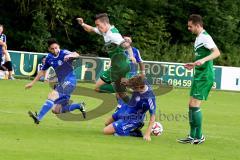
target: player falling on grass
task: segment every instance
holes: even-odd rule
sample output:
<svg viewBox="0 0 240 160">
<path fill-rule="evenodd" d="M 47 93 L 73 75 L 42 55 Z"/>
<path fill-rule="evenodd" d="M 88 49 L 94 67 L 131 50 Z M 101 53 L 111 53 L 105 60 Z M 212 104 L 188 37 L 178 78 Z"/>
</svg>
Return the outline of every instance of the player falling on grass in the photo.
<svg viewBox="0 0 240 160">
<path fill-rule="evenodd" d="M 105 43 L 105 47 L 111 60 L 111 67 L 107 70 L 103 72 L 102 73 L 99 79 L 96 83 L 96 89 L 100 88 L 100 91 L 107 91 L 112 92 L 113 88 L 115 89 L 114 90 L 119 96 L 121 98 L 126 102 L 129 100 L 126 95 L 124 86 L 120 86 L 121 78 L 122 78 L 126 76 L 126 75 L 130 70 L 130 63 L 129 59 L 134 62 L 135 63 L 136 61 L 134 57 L 131 49 L 126 47 L 125 41 L 119 32 L 115 27 L 110 24 L 108 16 L 105 12 L 100 14 L 95 15 L 95 23 L 96 27 L 93 27 L 87 24 L 85 24 L 82 18 L 77 18 L 78 23 L 88 32 L 93 32 L 103 36 Z M 129 58 L 124 54 L 124 49 L 128 49 L 129 54 Z M 113 87 L 110 85 L 103 85 L 106 84 L 110 84 L 113 83 L 115 87 Z"/>
<path fill-rule="evenodd" d="M 45 75 L 46 71 L 49 67 L 53 67 L 56 73 L 58 79 L 58 83 L 53 90 L 49 93 L 48 98 L 43 105 L 39 113 L 35 114 L 30 111 L 28 112 L 30 117 L 34 120 L 34 123 L 39 124 L 39 123 L 49 110 L 50 110 L 51 108 L 53 113 L 58 114 L 72 111 L 77 109 L 81 111 L 85 119 L 86 114 L 85 109 L 85 103 L 69 104 L 70 97 L 76 86 L 77 81 L 73 69 L 72 63 L 73 59 L 79 57 L 79 54 L 76 52 L 71 52 L 67 50 L 61 50 L 59 45 L 57 41 L 55 39 L 51 39 L 49 40 L 48 41 L 48 49 L 50 53 L 47 55 L 45 63 L 32 82 L 31 82 L 25 86 L 26 90 L 32 87 L 36 81 L 38 81 L 41 77 Z"/>
<path fill-rule="evenodd" d="M 120 109 L 119 109 L 108 119 L 107 120 L 105 124 L 106 126 L 103 131 L 105 135 L 111 135 L 113 134 L 121 136 L 131 136 L 142 137 L 146 140 L 149 141 L 151 140 L 151 130 L 153 125 L 155 121 L 155 117 L 156 107 L 155 96 L 151 88 L 143 77 L 138 75 L 139 76 L 135 76 L 130 79 L 125 81 L 125 84 L 133 90 L 132 96 L 128 104 L 123 103 Z M 148 110 L 150 114 L 150 117 L 148 125 L 148 126 L 144 135 L 144 137 L 140 129 L 142 128 L 144 119 L 145 119 L 145 115 Z"/>
<path fill-rule="evenodd" d="M 189 113 L 190 135 L 185 139 L 178 139 L 178 142 L 183 143 L 200 144 L 204 142 L 205 138 L 202 133 L 202 114 L 200 106 L 202 100 L 207 100 L 210 91 L 213 85 L 214 80 L 213 59 L 217 58 L 220 54 L 218 49 L 211 36 L 204 30 L 203 25 L 202 16 L 194 14 L 189 17 L 188 22 L 188 30 L 197 35 L 194 45 L 195 58 L 195 62 L 186 64 L 184 68 L 190 69 L 194 68 L 195 70 L 194 77 L 192 83 L 190 95 L 189 108 Z"/>
</svg>

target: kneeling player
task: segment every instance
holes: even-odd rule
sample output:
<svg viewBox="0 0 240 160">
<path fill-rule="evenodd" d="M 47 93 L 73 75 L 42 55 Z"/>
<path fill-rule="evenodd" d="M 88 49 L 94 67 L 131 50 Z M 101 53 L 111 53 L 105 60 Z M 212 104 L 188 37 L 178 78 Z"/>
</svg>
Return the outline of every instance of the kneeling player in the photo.
<svg viewBox="0 0 240 160">
<path fill-rule="evenodd" d="M 52 109 L 52 112 L 56 114 L 68 112 L 72 111 L 77 109 L 81 111 L 84 117 L 86 116 L 85 107 L 84 103 L 73 104 L 69 104 L 70 97 L 72 93 L 76 87 L 76 83 L 77 83 L 76 77 L 73 72 L 72 61 L 73 58 L 75 58 L 79 57 L 79 54 L 75 52 L 71 52 L 66 50 L 61 50 L 59 45 L 57 41 L 53 39 L 52 39 L 48 41 L 48 50 L 51 52 L 47 55 L 46 60 L 46 62 L 38 73 L 34 80 L 25 86 L 26 90 L 32 87 L 36 81 L 37 81 L 44 75 L 46 71 L 49 67 L 53 67 L 56 73 L 58 79 L 58 83 L 53 90 L 49 93 L 48 98 L 42 107 L 39 113 L 35 114 L 30 111 L 28 112 L 30 117 L 34 120 L 34 123 L 39 124 L 39 123 L 49 110 Z"/>
<path fill-rule="evenodd" d="M 155 121 L 155 111 L 156 109 L 155 96 L 150 86 L 146 84 L 146 81 L 140 76 L 136 76 L 126 81 L 126 85 L 131 88 L 133 89 L 132 97 L 131 98 L 128 104 L 122 103 L 121 108 L 116 111 L 105 123 L 106 127 L 104 128 L 103 133 L 107 135 L 116 134 L 120 136 L 132 136 L 143 137 L 145 140 L 150 141 L 151 139 L 150 134 L 151 136 L 151 129 Z M 144 136 L 142 136 L 140 129 L 142 128 L 145 115 L 148 110 L 150 114 L 150 118 L 148 126 Z"/>
</svg>

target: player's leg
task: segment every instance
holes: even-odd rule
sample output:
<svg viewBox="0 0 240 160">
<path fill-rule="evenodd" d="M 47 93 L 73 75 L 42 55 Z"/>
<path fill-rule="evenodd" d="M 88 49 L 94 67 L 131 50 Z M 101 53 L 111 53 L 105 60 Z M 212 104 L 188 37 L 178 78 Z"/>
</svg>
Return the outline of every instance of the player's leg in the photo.
<svg viewBox="0 0 240 160">
<path fill-rule="evenodd" d="M 46 100 L 38 114 L 35 114 L 30 111 L 28 112 L 30 117 L 33 118 L 33 119 L 36 124 L 40 124 L 39 123 L 42 119 L 47 113 L 54 105 L 54 102 L 59 96 L 58 92 L 55 90 L 53 90 L 49 93 L 48 98 L 47 100 Z"/>
<path fill-rule="evenodd" d="M 193 137 L 195 139 L 200 139 L 202 136 L 202 114 L 200 106 L 201 106 L 201 100 L 197 99 L 193 97 L 190 97 L 189 106 L 189 116 L 190 132 L 190 137 Z"/>
<path fill-rule="evenodd" d="M 120 117 L 121 114 L 126 110 L 127 106 L 123 105 L 120 109 L 115 111 L 112 115 L 112 116 L 107 119 L 105 123 L 105 127 L 106 126 L 103 131 L 104 134 L 109 134 L 107 133 L 111 134 L 110 133 L 112 134 L 115 133 L 116 129 L 114 129 L 118 127 L 113 128 L 113 122 L 118 121 Z M 120 123 L 121 122 L 117 122 L 115 123 Z M 114 125 L 118 126 L 116 124 Z"/>
<path fill-rule="evenodd" d="M 83 102 L 77 103 L 73 103 L 69 104 L 70 99 L 71 95 L 75 89 L 76 87 L 76 83 L 66 83 L 69 85 L 62 86 L 55 88 L 58 90 L 59 94 L 59 95 L 58 99 L 55 100 L 55 104 L 58 104 L 57 107 L 54 108 L 53 112 L 56 114 L 64 113 L 69 112 L 76 110 L 78 110 L 82 112 L 84 118 L 86 118 L 86 112 L 85 103 Z"/>
<path fill-rule="evenodd" d="M 56 114 L 60 114 L 62 109 L 62 105 L 60 104 L 55 104 L 52 108 L 52 113 Z"/>
<path fill-rule="evenodd" d="M 189 108 L 188 107 L 189 111 L 188 113 L 190 129 L 189 136 L 186 138 L 176 140 L 178 141 L 178 142 L 186 144 L 187 143 L 193 143 L 191 142 L 195 139 L 196 133 L 196 129 L 195 120 L 194 122 L 195 118 L 194 118 L 195 112 L 199 109 L 198 105 L 199 107 L 201 103 L 201 101 L 192 97 L 194 95 L 199 95 L 199 91 L 198 89 L 197 82 L 193 80 L 193 83 L 191 87 L 190 96 L 191 96 L 189 102 L 189 106 L 188 104 Z"/>
<path fill-rule="evenodd" d="M 111 83 L 110 74 L 111 68 L 107 70 L 102 72 L 100 77 L 97 81 L 95 87 L 95 91 L 100 92 L 102 92 L 115 93 L 115 89 L 114 91 L 112 84 Z"/>
<path fill-rule="evenodd" d="M 143 137 L 143 134 L 141 130 L 143 128 L 144 124 L 144 122 L 138 122 L 140 123 L 136 124 L 136 128 L 132 129 L 129 133 L 130 136 L 137 137 Z"/>
<path fill-rule="evenodd" d="M 7 69 L 8 69 L 9 74 L 8 77 L 9 75 L 8 79 L 14 80 L 14 77 L 12 75 L 12 71 L 13 71 L 11 59 L 9 54 L 7 50 L 5 49 L 3 49 L 3 53 L 5 56 L 5 64 L 4 64 Z"/>
<path fill-rule="evenodd" d="M 136 133 L 138 132 L 133 132 L 135 133 L 131 135 L 131 131 L 136 131 L 136 129 L 140 126 L 136 123 L 133 123 L 129 121 L 125 121 L 121 119 L 120 119 L 116 121 L 115 121 L 108 125 L 103 129 L 103 133 L 106 135 L 110 135 L 114 134 L 120 136 L 129 136 L 142 137 L 142 135 L 141 130 L 138 131 L 140 131 L 137 135 Z M 112 120 L 114 120 L 113 118 Z"/>
<path fill-rule="evenodd" d="M 113 123 L 110 124 L 105 127 L 104 126 L 103 133 L 106 135 L 111 135 L 115 133 L 116 132 L 114 126 L 113 128 Z"/>
<path fill-rule="evenodd" d="M 104 126 L 107 126 L 115 121 L 112 116 L 110 117 L 108 117 L 104 124 L 106 125 Z"/>
<path fill-rule="evenodd" d="M 126 93 L 126 86 L 122 84 L 121 83 L 121 79 L 126 77 L 130 70 L 130 64 L 129 60 L 125 54 L 121 53 L 117 54 L 115 54 L 111 59 L 111 70 L 110 74 L 111 80 L 113 83 L 114 81 L 113 86 L 115 90 L 117 94 L 118 92 L 119 97 L 126 103 L 128 103 L 129 99 L 129 98 Z"/>
<path fill-rule="evenodd" d="M 203 100 L 207 100 L 209 93 L 213 85 L 213 80 L 205 80 L 197 83 L 198 93 L 200 94 L 196 95 L 195 93 L 195 95 L 193 94 L 191 99 L 190 100 L 189 106 L 194 107 L 195 107 L 192 112 L 192 119 L 194 124 L 196 128 L 195 140 L 191 143 L 196 144 L 200 144 L 204 142 L 205 140 L 205 138 L 202 133 L 202 112 L 200 107 L 201 105 L 201 101 Z"/>
<path fill-rule="evenodd" d="M 79 103 L 78 103 L 63 105 L 61 105 L 61 107 L 59 111 L 59 113 L 64 113 L 71 112 L 75 110 L 79 110 L 82 114 L 84 119 L 85 117 L 86 119 L 86 110 L 85 103 L 83 102 Z"/>
<path fill-rule="evenodd" d="M 178 140 L 179 142 L 184 143 L 188 143 L 199 144 L 205 141 L 205 139 L 203 135 L 202 134 L 202 114 L 200 106 L 201 106 L 201 102 L 202 100 L 206 100 L 211 89 L 213 84 L 213 81 L 195 81 L 194 79 L 190 94 L 189 109 L 189 117 L 190 131 L 189 138 L 188 136 L 185 140 L 183 139 Z"/>
<path fill-rule="evenodd" d="M 126 86 L 121 83 L 121 79 L 119 79 L 113 83 L 113 86 L 116 92 L 117 97 L 118 101 L 118 103 L 123 103 L 121 102 L 128 103 L 130 99 L 126 92 L 127 91 Z"/>
<path fill-rule="evenodd" d="M 3 65 L 6 69 L 7 67 L 8 74 L 9 72 L 8 79 L 13 80 L 14 80 L 14 77 L 12 75 L 13 68 L 12 67 L 12 62 L 10 61 L 6 61 Z"/>
</svg>

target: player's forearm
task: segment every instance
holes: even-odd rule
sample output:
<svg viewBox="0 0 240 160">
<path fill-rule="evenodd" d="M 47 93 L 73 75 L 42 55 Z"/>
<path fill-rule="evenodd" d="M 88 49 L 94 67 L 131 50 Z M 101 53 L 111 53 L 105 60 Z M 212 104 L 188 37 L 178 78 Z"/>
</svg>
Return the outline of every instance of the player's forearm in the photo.
<svg viewBox="0 0 240 160">
<path fill-rule="evenodd" d="M 151 136 L 149 135 L 151 135 L 151 131 L 154 123 L 155 121 L 155 115 L 152 115 L 150 118 L 148 125 L 148 127 L 145 133 L 145 135 Z"/>
<path fill-rule="evenodd" d="M 72 58 L 77 58 L 81 55 L 80 54 L 76 52 L 73 52 L 70 54 Z"/>
<path fill-rule="evenodd" d="M 81 25 L 85 31 L 90 32 L 94 32 L 94 28 L 91 26 L 87 24 L 83 23 Z"/>
<path fill-rule="evenodd" d="M 144 74 L 145 76 L 145 67 L 142 61 L 141 63 L 140 61 L 139 66 L 140 70 L 140 74 Z"/>
<path fill-rule="evenodd" d="M 45 71 L 41 70 L 40 70 L 37 75 L 31 83 L 34 84 L 37 80 L 38 82 L 40 78 L 45 75 Z"/>
</svg>

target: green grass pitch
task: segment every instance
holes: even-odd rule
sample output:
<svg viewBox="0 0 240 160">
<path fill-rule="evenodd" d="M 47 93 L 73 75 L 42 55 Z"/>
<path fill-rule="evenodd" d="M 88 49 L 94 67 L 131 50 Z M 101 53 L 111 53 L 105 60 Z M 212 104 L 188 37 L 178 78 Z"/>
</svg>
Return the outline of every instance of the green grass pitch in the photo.
<svg viewBox="0 0 240 160">
<path fill-rule="evenodd" d="M 239 154 L 240 140 L 239 136 L 240 130 L 239 126 L 240 118 L 240 100 L 240 92 L 211 91 L 208 101 L 202 104 L 203 118 L 203 132 L 206 138 L 206 143 L 196 146 L 188 144 L 178 144 L 175 139 L 185 137 L 188 133 L 189 127 L 187 118 L 189 89 L 174 89 L 169 93 L 157 97 L 157 121 L 161 121 L 164 127 L 164 131 L 162 135 L 157 137 L 152 136 L 152 142 L 146 142 L 139 138 L 106 136 L 102 134 L 103 124 L 105 120 L 113 111 L 90 121 L 70 122 L 60 120 L 50 112 L 37 127 L 27 115 L 28 110 L 38 111 L 45 100 L 50 89 L 48 85 L 43 83 L 39 82 L 30 90 L 25 90 L 24 85 L 30 81 L 24 80 L 6 81 L 0 80 L 0 87 L 0 160 L 7 160 L 95 160 L 99 159 L 104 160 L 131 160 L 148 159 L 161 160 L 159 159 L 170 160 L 178 159 L 185 160 L 212 160 L 239 159 Z M 78 102 L 82 100 L 86 102 L 88 110 L 93 109 L 101 103 L 101 100 L 90 97 L 73 95 L 72 99 Z M 93 84 L 87 84 L 88 87 L 93 87 Z M 142 128 L 145 132 L 146 127 Z"/>
</svg>

